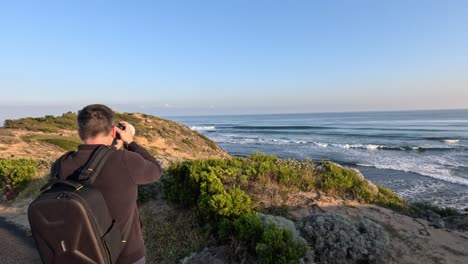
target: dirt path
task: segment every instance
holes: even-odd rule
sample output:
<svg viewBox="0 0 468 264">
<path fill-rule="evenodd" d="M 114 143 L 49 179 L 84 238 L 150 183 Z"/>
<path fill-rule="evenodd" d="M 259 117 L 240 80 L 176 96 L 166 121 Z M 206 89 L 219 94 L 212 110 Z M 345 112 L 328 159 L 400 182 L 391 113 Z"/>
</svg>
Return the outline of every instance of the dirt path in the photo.
<svg viewBox="0 0 468 264">
<path fill-rule="evenodd" d="M 36 249 L 32 238 L 26 236 L 26 232 L 15 225 L 0 218 L 0 263 L 5 264 L 36 264 L 40 264 L 41 262 L 40 258 Z"/>
</svg>

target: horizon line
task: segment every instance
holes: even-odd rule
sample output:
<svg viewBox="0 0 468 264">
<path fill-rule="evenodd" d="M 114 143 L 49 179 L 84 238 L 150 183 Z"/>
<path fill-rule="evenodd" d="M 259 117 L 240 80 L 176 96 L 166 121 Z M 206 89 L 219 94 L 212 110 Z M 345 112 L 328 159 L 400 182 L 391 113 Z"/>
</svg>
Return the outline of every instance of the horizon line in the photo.
<svg viewBox="0 0 468 264">
<path fill-rule="evenodd" d="M 361 110 L 339 111 L 325 111 L 291 112 L 282 112 L 260 113 L 243 113 L 207 114 L 192 114 L 194 115 L 186 114 L 162 115 L 157 115 L 153 113 L 149 113 L 144 111 L 134 111 L 130 112 L 126 111 L 120 111 L 113 107 L 113 111 L 124 113 L 138 113 L 154 115 L 155 116 L 171 118 L 172 117 L 191 117 L 232 116 L 257 116 L 280 115 L 295 115 L 318 114 L 338 114 L 357 113 L 355 114 L 364 113 L 386 113 L 390 112 L 394 113 L 403 112 L 418 112 L 441 111 L 467 111 L 468 108 L 450 108 L 428 109 L 399 109 L 393 110 Z M 9 105 L 15 107 L 46 107 L 48 106 L 42 105 Z M 52 105 L 48 107 L 67 107 L 67 105 Z M 63 114 L 70 112 L 77 113 L 78 111 L 73 111 L 69 110 L 62 113 Z M 32 116 L 18 117 L 21 118 L 27 118 Z M 2 105 L 1 107 L 8 107 L 8 105 Z M 3 127 L 3 124 L 0 124 L 0 127 Z M 7 118 L 2 121 L 4 121 L 10 118 Z M 48 115 L 47 113 L 42 116 Z"/>
</svg>

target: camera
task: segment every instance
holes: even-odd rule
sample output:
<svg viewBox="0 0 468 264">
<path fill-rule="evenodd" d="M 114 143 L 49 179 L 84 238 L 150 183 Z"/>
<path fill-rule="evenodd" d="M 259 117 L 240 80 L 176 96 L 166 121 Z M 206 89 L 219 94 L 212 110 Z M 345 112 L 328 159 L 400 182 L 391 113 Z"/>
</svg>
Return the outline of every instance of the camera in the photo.
<svg viewBox="0 0 468 264">
<path fill-rule="evenodd" d="M 122 130 L 125 130 L 125 126 L 123 124 L 119 123 L 118 122 L 115 126 Z"/>
<path fill-rule="evenodd" d="M 118 122 L 115 126 L 121 130 L 125 130 L 125 126 L 123 124 L 119 123 Z M 116 139 L 121 139 L 120 135 L 118 132 L 116 135 Z"/>
</svg>

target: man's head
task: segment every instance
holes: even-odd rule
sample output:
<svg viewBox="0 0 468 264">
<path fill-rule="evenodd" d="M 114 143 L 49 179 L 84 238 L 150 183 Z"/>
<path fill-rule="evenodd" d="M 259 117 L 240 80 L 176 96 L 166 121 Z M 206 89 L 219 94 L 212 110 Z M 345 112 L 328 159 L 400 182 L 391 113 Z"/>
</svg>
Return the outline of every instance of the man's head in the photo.
<svg viewBox="0 0 468 264">
<path fill-rule="evenodd" d="M 113 111 L 108 107 L 104 105 L 96 104 L 88 105 L 78 112 L 78 130 L 80 138 L 87 144 L 105 144 L 110 145 L 115 137 L 114 118 Z"/>
</svg>

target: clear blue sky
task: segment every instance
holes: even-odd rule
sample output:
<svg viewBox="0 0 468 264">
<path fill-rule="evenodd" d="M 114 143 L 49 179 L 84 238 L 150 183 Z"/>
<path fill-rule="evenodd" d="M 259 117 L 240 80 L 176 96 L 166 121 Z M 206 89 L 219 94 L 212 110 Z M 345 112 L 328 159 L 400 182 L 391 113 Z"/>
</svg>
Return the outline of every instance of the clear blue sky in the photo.
<svg viewBox="0 0 468 264">
<path fill-rule="evenodd" d="M 395 1 L 360 1 L 239 0 L 213 1 L 26 1 L 3 1 L 0 5 L 0 106 L 27 105 L 65 106 L 75 110 L 88 103 L 96 102 L 109 104 L 119 109 L 166 114 L 197 114 L 352 111 L 413 109 L 468 108 L 468 1 Z"/>
</svg>

